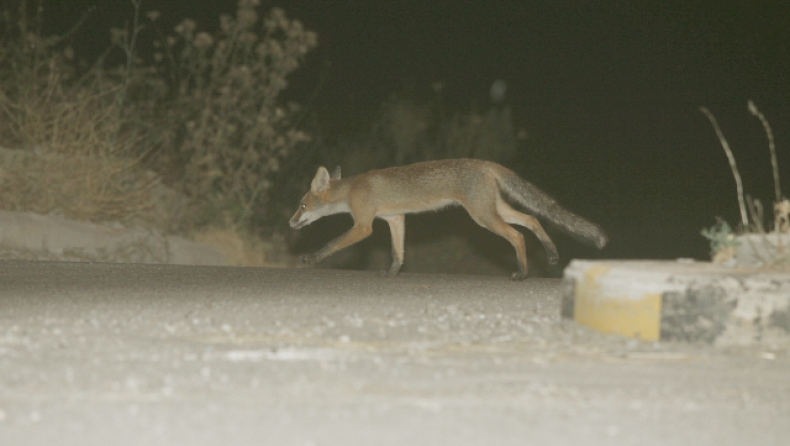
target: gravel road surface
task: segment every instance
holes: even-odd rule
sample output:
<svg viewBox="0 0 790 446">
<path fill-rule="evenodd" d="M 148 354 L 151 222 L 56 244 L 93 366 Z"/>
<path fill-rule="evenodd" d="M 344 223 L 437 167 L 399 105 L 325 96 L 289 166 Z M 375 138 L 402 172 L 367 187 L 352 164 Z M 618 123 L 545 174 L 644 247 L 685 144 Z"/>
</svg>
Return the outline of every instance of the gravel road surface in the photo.
<svg viewBox="0 0 790 446">
<path fill-rule="evenodd" d="M 790 445 L 790 345 L 722 349 L 703 345 L 649 344 L 598 334 L 559 318 L 560 280 L 535 278 L 516 284 L 502 277 L 405 274 L 393 279 L 366 272 L 319 270 L 0 261 L 0 445 L 540 445 Z"/>
</svg>

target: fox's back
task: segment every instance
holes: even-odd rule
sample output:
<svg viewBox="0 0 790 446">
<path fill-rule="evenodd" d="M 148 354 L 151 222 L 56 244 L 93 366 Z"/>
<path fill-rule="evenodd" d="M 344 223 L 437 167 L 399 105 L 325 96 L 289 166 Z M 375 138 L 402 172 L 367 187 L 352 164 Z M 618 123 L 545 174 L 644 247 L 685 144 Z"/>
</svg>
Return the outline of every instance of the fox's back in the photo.
<svg viewBox="0 0 790 446">
<path fill-rule="evenodd" d="M 484 189 L 496 188 L 496 180 L 500 170 L 505 168 L 494 163 L 472 159 L 452 159 L 421 162 L 405 166 L 400 166 L 370 171 L 351 179 L 351 197 L 357 196 L 367 204 L 375 206 L 380 213 L 391 213 L 416 212 L 435 209 L 463 201 L 472 194 Z"/>
</svg>

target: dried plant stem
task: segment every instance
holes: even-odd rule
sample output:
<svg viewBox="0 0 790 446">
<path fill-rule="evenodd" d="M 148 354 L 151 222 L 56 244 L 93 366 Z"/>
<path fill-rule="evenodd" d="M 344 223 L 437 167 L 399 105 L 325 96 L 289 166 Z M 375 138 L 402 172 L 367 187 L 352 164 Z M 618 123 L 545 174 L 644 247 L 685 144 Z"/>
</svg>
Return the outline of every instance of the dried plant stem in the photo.
<svg viewBox="0 0 790 446">
<path fill-rule="evenodd" d="M 763 225 L 764 216 L 763 212 L 763 208 L 762 204 L 759 199 L 754 199 L 749 195 L 747 193 L 746 198 L 749 212 L 751 216 L 753 228 L 756 232 L 763 234 L 765 231 Z"/>
<path fill-rule="evenodd" d="M 757 108 L 753 101 L 749 100 L 747 105 L 750 112 L 760 120 L 764 127 L 768 139 L 769 149 L 771 157 L 775 187 L 776 202 L 778 203 L 782 200 L 782 196 L 780 187 L 778 163 L 776 154 L 773 134 L 770 125 L 765 117 Z"/>
<path fill-rule="evenodd" d="M 122 110 L 125 105 L 135 62 L 136 46 L 140 31 L 144 28 L 140 24 L 140 19 L 142 0 L 130 0 L 134 10 L 133 19 L 131 29 L 127 29 L 127 33 L 123 41 L 121 46 L 125 54 L 126 60 L 126 66 L 123 75 L 123 86 L 116 98 L 118 105 L 118 111 Z"/>
<path fill-rule="evenodd" d="M 733 175 L 735 179 L 741 216 L 742 223 L 745 230 L 748 226 L 748 219 L 744 197 L 742 182 L 740 175 L 737 168 L 736 162 L 728 143 L 721 130 L 713 114 L 705 107 L 700 107 L 700 111 L 706 115 L 711 122 L 723 148 L 728 158 Z"/>
</svg>

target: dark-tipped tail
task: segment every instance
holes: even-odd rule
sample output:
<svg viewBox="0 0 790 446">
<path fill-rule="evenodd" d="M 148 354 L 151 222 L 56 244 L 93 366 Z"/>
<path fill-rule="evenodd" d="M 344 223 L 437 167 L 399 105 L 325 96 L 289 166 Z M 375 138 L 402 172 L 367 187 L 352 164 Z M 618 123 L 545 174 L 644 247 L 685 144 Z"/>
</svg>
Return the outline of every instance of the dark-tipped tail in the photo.
<svg viewBox="0 0 790 446">
<path fill-rule="evenodd" d="M 563 208 L 552 198 L 532 184 L 513 173 L 509 173 L 500 177 L 501 188 L 508 196 L 527 209 L 544 218 L 577 239 L 601 249 L 607 244 L 608 238 L 599 226 Z"/>
</svg>

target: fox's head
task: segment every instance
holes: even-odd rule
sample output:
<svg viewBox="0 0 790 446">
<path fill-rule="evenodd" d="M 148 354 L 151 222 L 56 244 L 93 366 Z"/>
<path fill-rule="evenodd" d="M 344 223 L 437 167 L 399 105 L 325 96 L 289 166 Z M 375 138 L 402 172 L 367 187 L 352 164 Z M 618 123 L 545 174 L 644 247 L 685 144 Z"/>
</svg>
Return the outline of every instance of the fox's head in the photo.
<svg viewBox="0 0 790 446">
<path fill-rule="evenodd" d="M 334 214 L 340 212 L 336 203 L 331 203 L 329 199 L 329 191 L 331 186 L 331 182 L 340 180 L 341 176 L 340 166 L 335 169 L 331 176 L 326 168 L 322 166 L 320 166 L 311 184 L 311 188 L 300 201 L 297 211 L 289 221 L 290 226 L 295 229 L 299 229 L 325 216 Z"/>
</svg>

